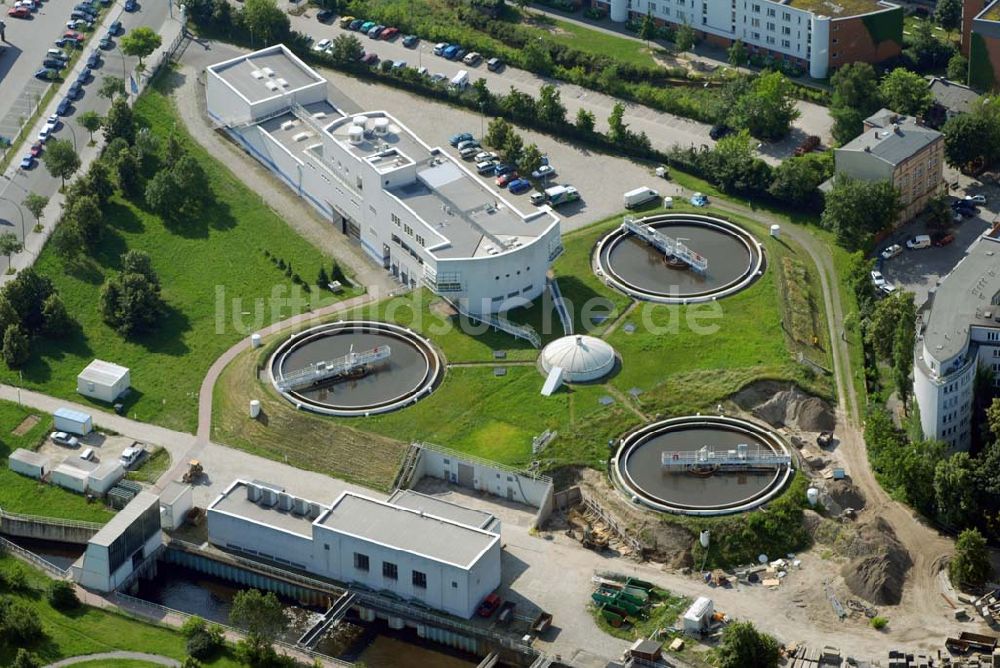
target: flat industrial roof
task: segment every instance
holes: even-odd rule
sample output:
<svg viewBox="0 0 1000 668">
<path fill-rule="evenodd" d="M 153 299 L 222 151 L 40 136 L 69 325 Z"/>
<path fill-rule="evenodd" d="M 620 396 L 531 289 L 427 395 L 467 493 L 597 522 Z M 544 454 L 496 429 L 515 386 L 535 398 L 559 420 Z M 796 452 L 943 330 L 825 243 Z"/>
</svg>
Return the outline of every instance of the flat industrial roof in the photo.
<svg viewBox="0 0 1000 668">
<path fill-rule="evenodd" d="M 419 511 L 445 519 L 476 528 L 488 530 L 496 519 L 493 514 L 480 510 L 466 507 L 438 498 L 410 490 L 399 490 L 390 497 L 387 502 L 406 508 Z"/>
<path fill-rule="evenodd" d="M 485 551 L 499 539 L 498 535 L 431 515 L 393 505 L 349 492 L 344 492 L 329 511 L 321 515 L 316 523 L 331 530 L 350 535 L 394 549 L 417 554 L 465 569 L 470 568 Z"/>
<path fill-rule="evenodd" d="M 158 505 L 158 496 L 147 491 L 141 491 L 120 511 L 90 539 L 89 543 L 107 547 L 116 539 L 146 511 L 152 506 Z"/>
<path fill-rule="evenodd" d="M 60 417 L 80 422 L 84 422 L 91 420 L 91 416 L 87 413 L 66 407 L 59 407 L 54 413 L 55 417 Z"/>
<path fill-rule="evenodd" d="M 977 240 L 967 254 L 944 279 L 934 294 L 923 335 L 925 349 L 939 361 L 948 360 L 962 351 L 968 345 L 970 326 L 1000 327 L 1000 307 L 992 302 L 1000 291 L 1000 240 L 988 233 Z"/>
<path fill-rule="evenodd" d="M 95 359 L 78 375 L 78 378 L 97 383 L 112 385 L 125 376 L 129 374 L 129 368 L 106 361 Z"/>
<path fill-rule="evenodd" d="M 49 466 L 49 461 L 48 457 L 33 451 L 28 450 L 21 448 L 17 448 L 10 454 L 8 459 L 17 461 L 36 466 Z"/>
<path fill-rule="evenodd" d="M 254 103 L 298 90 L 317 83 L 325 84 L 326 80 L 317 74 L 283 46 L 280 44 L 275 46 L 209 66 L 209 70 L 216 74 L 246 100 L 250 103 Z"/>
<path fill-rule="evenodd" d="M 278 506 L 265 506 L 252 501 L 247 498 L 246 485 L 243 481 L 237 481 L 218 498 L 209 508 L 254 521 L 258 523 L 275 527 L 308 538 L 312 538 L 312 520 L 306 515 L 302 515 L 279 509 Z"/>
<path fill-rule="evenodd" d="M 841 18 L 865 14 L 892 8 L 896 5 L 878 0 L 789 0 L 785 3 L 777 2 L 773 4 L 782 4 L 818 15 L 825 15 L 834 18 Z"/>
</svg>

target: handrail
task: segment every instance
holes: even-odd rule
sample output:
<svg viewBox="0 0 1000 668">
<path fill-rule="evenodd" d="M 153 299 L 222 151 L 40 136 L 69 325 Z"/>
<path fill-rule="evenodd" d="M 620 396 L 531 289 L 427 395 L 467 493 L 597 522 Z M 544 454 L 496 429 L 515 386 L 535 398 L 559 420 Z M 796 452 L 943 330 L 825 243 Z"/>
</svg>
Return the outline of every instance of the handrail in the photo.
<svg viewBox="0 0 1000 668">
<path fill-rule="evenodd" d="M 521 338 L 527 341 L 535 348 L 540 348 L 541 344 L 541 338 L 535 330 L 530 325 L 519 325 L 497 314 L 491 314 L 487 313 L 479 314 L 474 314 L 463 308 L 457 303 L 445 298 L 460 314 L 470 319 L 492 326 L 517 338 Z"/>
<path fill-rule="evenodd" d="M 0 509 L 0 518 L 6 517 L 18 521 L 30 521 L 55 526 L 91 529 L 98 531 L 105 525 L 99 523 L 86 521 L 56 518 L 24 514 L 11 512 Z"/>
<path fill-rule="evenodd" d="M 560 319 L 564 331 L 564 335 L 571 336 L 574 332 L 573 320 L 569 313 L 564 301 L 562 294 L 555 277 L 546 278 L 555 307 Z"/>
<path fill-rule="evenodd" d="M 21 558 L 41 568 L 51 574 L 60 579 L 67 577 L 70 569 L 62 569 L 41 557 L 9 540 L 0 536 L 0 545 L 4 549 Z"/>
</svg>

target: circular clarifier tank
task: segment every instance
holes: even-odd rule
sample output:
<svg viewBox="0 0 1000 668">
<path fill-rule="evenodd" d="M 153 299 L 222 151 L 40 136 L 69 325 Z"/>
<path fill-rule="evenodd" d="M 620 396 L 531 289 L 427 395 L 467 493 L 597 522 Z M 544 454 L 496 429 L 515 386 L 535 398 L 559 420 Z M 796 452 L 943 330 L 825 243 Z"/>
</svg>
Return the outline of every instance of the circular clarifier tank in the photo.
<svg viewBox="0 0 1000 668">
<path fill-rule="evenodd" d="M 624 224 L 601 239 L 596 246 L 594 254 L 595 271 L 606 283 L 638 299 L 664 303 L 690 303 L 717 299 L 734 293 L 747 287 L 763 273 L 765 262 L 763 248 L 753 235 L 734 223 L 718 218 L 696 214 L 678 213 L 653 216 L 632 220 L 631 224 L 645 228 L 649 233 L 642 237 Z"/>
<path fill-rule="evenodd" d="M 411 331 L 392 324 L 373 321 L 341 321 L 315 327 L 294 335 L 281 344 L 271 357 L 269 371 L 272 384 L 287 399 L 297 407 L 328 415 L 351 416 L 371 415 L 396 410 L 413 403 L 431 392 L 438 384 L 443 371 L 443 364 L 430 342 Z"/>
<path fill-rule="evenodd" d="M 722 416 L 692 416 L 669 419 L 645 426 L 623 437 L 611 468 L 616 482 L 634 501 L 658 510 L 682 514 L 703 515 L 721 515 L 749 510 L 771 499 L 782 489 L 793 473 L 789 449 L 775 433 L 753 422 Z"/>
</svg>

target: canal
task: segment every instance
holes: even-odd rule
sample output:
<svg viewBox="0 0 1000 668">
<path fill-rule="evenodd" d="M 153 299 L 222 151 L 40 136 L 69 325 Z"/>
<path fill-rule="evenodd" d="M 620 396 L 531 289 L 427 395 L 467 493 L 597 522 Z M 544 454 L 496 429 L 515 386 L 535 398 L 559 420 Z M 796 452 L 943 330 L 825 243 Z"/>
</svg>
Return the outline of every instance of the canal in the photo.
<svg viewBox="0 0 1000 668">
<path fill-rule="evenodd" d="M 68 569 L 84 553 L 86 545 L 67 543 L 12 536 L 4 536 L 5 539 L 31 552 L 59 568 L 63 570 Z"/>
</svg>

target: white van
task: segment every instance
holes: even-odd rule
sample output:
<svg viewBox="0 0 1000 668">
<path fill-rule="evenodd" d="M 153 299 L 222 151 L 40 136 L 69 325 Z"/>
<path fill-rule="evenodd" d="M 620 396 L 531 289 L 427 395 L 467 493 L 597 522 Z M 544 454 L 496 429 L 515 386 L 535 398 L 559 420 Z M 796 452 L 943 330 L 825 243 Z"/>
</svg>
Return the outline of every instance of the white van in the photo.
<svg viewBox="0 0 1000 668">
<path fill-rule="evenodd" d="M 931 239 L 929 235 L 918 235 L 913 238 L 906 241 L 906 248 L 913 250 L 929 248 L 932 244 Z"/>
<path fill-rule="evenodd" d="M 647 187 L 640 187 L 625 193 L 623 197 L 624 201 L 624 205 L 626 209 L 631 209 L 642 205 L 659 198 L 659 193 L 654 189 Z"/>
<path fill-rule="evenodd" d="M 449 86 L 454 89 L 464 89 L 468 84 L 469 78 L 467 70 L 461 70 L 449 81 Z"/>
</svg>

